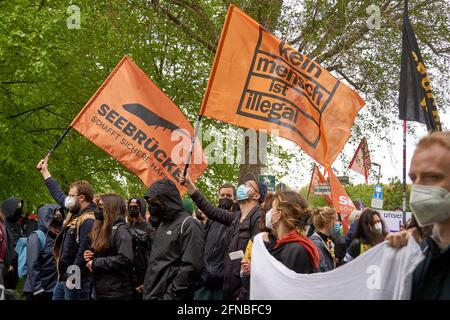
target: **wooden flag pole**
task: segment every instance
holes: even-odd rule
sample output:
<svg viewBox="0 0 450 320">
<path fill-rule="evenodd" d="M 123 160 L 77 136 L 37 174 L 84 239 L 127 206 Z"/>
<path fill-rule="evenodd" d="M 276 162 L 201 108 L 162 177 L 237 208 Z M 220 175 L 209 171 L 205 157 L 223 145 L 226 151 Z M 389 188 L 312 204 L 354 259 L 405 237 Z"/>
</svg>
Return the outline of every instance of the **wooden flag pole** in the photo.
<svg viewBox="0 0 450 320">
<path fill-rule="evenodd" d="M 184 170 L 183 175 L 185 177 L 187 173 L 188 168 L 191 160 L 196 138 L 197 137 L 199 128 L 202 121 L 203 114 L 199 114 L 197 119 L 193 137 L 192 138 L 191 144 Z M 183 182 L 182 186 L 184 184 Z"/>
</svg>

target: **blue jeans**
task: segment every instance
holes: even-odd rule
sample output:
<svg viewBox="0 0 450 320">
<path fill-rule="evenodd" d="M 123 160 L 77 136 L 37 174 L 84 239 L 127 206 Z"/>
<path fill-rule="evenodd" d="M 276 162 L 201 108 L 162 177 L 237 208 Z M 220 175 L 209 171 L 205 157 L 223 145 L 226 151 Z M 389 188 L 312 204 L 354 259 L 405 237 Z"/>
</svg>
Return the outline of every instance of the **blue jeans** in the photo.
<svg viewBox="0 0 450 320">
<path fill-rule="evenodd" d="M 81 282 L 81 289 L 69 289 L 66 285 L 66 281 L 58 281 L 54 289 L 53 296 L 53 300 L 91 300 L 90 292 L 91 294 L 91 282 L 87 281 Z"/>
</svg>

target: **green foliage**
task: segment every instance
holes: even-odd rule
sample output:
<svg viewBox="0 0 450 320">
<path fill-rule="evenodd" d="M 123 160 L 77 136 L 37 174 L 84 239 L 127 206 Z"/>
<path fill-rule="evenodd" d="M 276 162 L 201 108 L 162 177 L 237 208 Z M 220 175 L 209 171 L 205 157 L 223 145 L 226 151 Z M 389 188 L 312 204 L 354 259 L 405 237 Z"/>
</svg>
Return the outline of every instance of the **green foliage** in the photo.
<svg viewBox="0 0 450 320">
<path fill-rule="evenodd" d="M 191 122 L 195 121 L 202 99 L 227 8 L 230 1 L 208 0 L 192 1 L 188 0 L 130 1 L 115 0 L 77 1 L 81 16 L 81 29 L 67 29 L 67 1 L 0 1 L 0 201 L 11 196 L 23 197 L 30 210 L 35 209 L 39 204 L 52 201 L 35 166 L 64 132 L 74 118 L 123 56 L 127 53 L 181 109 Z M 370 103 L 364 112 L 358 117 L 351 142 L 359 140 L 360 135 L 378 134 L 381 139 L 390 139 L 389 132 L 395 118 L 400 55 L 401 2 L 376 1 L 382 8 L 382 28 L 377 31 L 365 31 L 364 24 L 368 16 L 364 9 L 374 1 L 314 1 L 246 0 L 234 2 L 254 18 L 296 47 L 332 70 L 339 71 L 350 79 Z M 146 188 L 137 178 L 104 152 L 73 130 L 57 150 L 50 162 L 50 171 L 66 190 L 72 180 L 83 179 L 91 181 L 96 192 L 114 191 L 125 197 L 142 195 Z M 440 86 L 435 84 L 439 104 L 444 105 L 449 97 L 442 93 L 448 80 L 448 64 L 441 58 L 448 53 L 450 35 L 449 28 L 448 8 L 444 0 L 432 1 L 411 1 L 411 18 L 418 33 L 420 43 L 425 45 L 423 55 Z M 200 189 L 210 198 L 215 198 L 218 185 L 224 182 L 238 183 L 239 165 L 212 164 L 198 182 Z M 281 169 L 266 168 L 279 178 L 292 172 L 291 153 L 282 151 L 280 159 L 272 161 Z M 220 134 L 233 135 L 233 126 L 206 118 L 202 124 L 205 130 L 212 127 Z M 393 206 L 399 199 L 385 200 Z M 388 7 L 391 2 L 397 6 Z"/>
<path fill-rule="evenodd" d="M 393 210 L 397 207 L 402 207 L 402 197 L 403 183 L 397 178 L 391 179 L 389 184 L 383 184 L 383 210 L 388 211 Z M 365 207 L 370 207 L 374 190 L 374 185 L 361 184 L 357 185 L 344 185 L 344 188 L 351 199 L 356 203 L 359 198 Z M 309 197 L 309 201 L 312 207 L 329 206 L 323 197 L 315 195 L 311 193 Z M 306 198 L 308 193 L 308 186 L 303 186 L 299 192 L 299 193 Z M 407 211 L 410 211 L 409 204 L 409 198 L 411 187 L 411 185 L 407 185 Z"/>
</svg>

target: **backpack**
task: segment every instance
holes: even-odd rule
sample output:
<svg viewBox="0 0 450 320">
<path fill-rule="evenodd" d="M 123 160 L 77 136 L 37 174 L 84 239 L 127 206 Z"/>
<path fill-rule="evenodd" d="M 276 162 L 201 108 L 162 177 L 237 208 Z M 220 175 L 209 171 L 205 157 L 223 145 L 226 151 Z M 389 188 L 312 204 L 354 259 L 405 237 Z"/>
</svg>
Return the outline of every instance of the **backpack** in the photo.
<svg viewBox="0 0 450 320">
<path fill-rule="evenodd" d="M 26 237 L 20 237 L 15 248 L 15 250 L 18 255 L 18 274 L 19 278 L 24 278 L 27 274 L 27 250 L 28 238 Z M 46 238 L 46 237 L 43 231 L 39 230 L 36 230 L 32 232 L 37 234 L 40 242 L 40 252 L 42 252 L 45 246 Z"/>
<path fill-rule="evenodd" d="M 149 235 L 145 232 L 141 230 L 133 228 L 129 228 L 132 237 L 133 253 L 134 257 L 133 272 L 133 279 L 139 284 L 143 284 L 144 279 L 148 264 L 148 259 L 150 255 L 151 247 L 151 240 Z M 112 235 L 111 240 L 114 236 L 115 230 L 122 224 L 129 226 L 123 222 L 113 226 Z"/>
</svg>

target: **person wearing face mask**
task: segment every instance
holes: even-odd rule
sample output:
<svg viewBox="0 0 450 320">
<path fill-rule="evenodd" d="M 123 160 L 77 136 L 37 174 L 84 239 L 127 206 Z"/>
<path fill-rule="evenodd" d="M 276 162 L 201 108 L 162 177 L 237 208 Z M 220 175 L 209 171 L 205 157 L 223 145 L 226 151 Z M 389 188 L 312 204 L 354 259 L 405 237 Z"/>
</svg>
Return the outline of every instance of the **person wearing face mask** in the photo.
<svg viewBox="0 0 450 320">
<path fill-rule="evenodd" d="M 56 202 L 64 209 L 69 211 L 64 221 L 62 229 L 55 241 L 54 252 L 57 264 L 58 281 L 54 289 L 53 300 L 89 300 L 93 281 L 92 274 L 87 268 L 82 254 L 91 247 L 91 239 L 90 235 L 95 218 L 94 214 L 96 206 L 93 200 L 94 193 L 90 184 L 86 181 L 75 181 L 70 186 L 68 195 L 66 195 L 58 183 L 51 175 L 48 170 L 48 157 L 40 161 L 36 168 L 41 172 L 44 179 L 45 185 Z M 81 276 L 81 289 L 67 287 L 66 282 L 68 278 L 72 273 L 73 265 L 79 268 Z"/>
<path fill-rule="evenodd" d="M 23 233 L 19 221 L 23 214 L 23 200 L 13 197 L 5 200 L 1 205 L 0 209 L 5 217 L 5 224 L 7 243 L 6 262 L 4 269 L 4 278 L 5 288 L 8 289 L 15 290 L 19 279 L 18 276 L 18 257 L 15 248 L 19 239 Z"/>
<path fill-rule="evenodd" d="M 157 229 L 146 271 L 144 282 L 143 300 L 192 300 L 202 269 L 202 259 L 204 247 L 204 232 L 200 222 L 184 209 L 180 194 L 175 183 L 168 179 L 164 178 L 153 183 L 146 192 L 145 198 L 149 206 L 150 216 L 158 217 L 160 223 Z"/>
<path fill-rule="evenodd" d="M 311 213 L 308 202 L 296 192 L 287 191 L 277 193 L 274 198 L 271 209 L 266 215 L 266 226 L 274 231 L 277 239 L 273 248 L 269 251 L 273 256 L 287 267 L 297 273 L 309 274 L 317 272 L 319 267 L 320 255 L 319 251 L 316 246 L 310 239 L 306 237 L 307 228 L 311 217 Z"/>
<path fill-rule="evenodd" d="M 213 205 L 199 192 L 194 184 L 188 176 L 180 178 L 180 183 L 185 183 L 189 194 L 199 209 L 203 211 L 209 219 L 216 221 L 229 227 L 227 239 L 227 251 L 224 258 L 223 281 L 223 300 L 234 300 L 238 299 L 242 288 L 242 281 L 240 276 L 241 266 L 241 260 L 237 259 L 231 260 L 230 253 L 240 251 L 244 252 L 249 240 L 259 232 L 259 221 L 262 211 L 261 205 L 264 201 L 267 191 L 267 187 L 263 184 L 257 183 L 255 176 L 247 175 L 242 184 L 236 189 L 236 199 L 240 208 L 239 212 L 232 213 L 227 210 L 218 208 Z"/>
<path fill-rule="evenodd" d="M 104 194 L 100 196 L 99 206 L 95 212 L 95 222 L 91 233 L 92 239 L 92 246 L 91 250 L 86 250 L 83 255 L 87 268 L 93 273 L 94 283 L 94 292 L 93 296 L 95 300 L 129 300 L 133 299 L 134 295 L 132 284 L 132 273 L 134 262 L 133 241 L 129 225 L 125 221 L 127 209 L 125 201 L 119 196 L 115 194 Z"/>
<path fill-rule="evenodd" d="M 340 228 L 340 224 L 337 223 L 337 215 L 334 209 L 327 207 L 320 207 L 313 210 L 312 215 L 312 221 L 315 228 L 315 233 L 309 238 L 312 240 L 319 250 L 320 254 L 319 272 L 325 272 L 333 270 L 336 266 L 335 248 L 335 244 L 331 235 L 334 230 Z"/>
<path fill-rule="evenodd" d="M 387 229 L 384 223 L 381 219 L 379 212 L 371 209 L 365 208 L 362 212 L 358 221 L 358 224 L 349 247 L 348 248 L 346 256 L 344 258 L 344 262 L 346 263 L 354 259 L 368 250 L 373 247 L 382 242 L 388 234 Z"/>
<path fill-rule="evenodd" d="M 221 223 L 207 218 L 207 215 L 202 212 L 206 219 L 205 228 L 205 245 L 203 257 L 203 267 L 200 287 L 196 292 L 196 300 L 222 300 L 223 296 L 222 292 L 224 273 L 224 261 L 227 248 L 227 237 L 228 227 Z M 235 214 L 234 209 L 235 193 L 236 191 L 233 185 L 226 183 L 219 188 L 218 193 L 218 209 L 226 210 L 231 214 Z"/>
<path fill-rule="evenodd" d="M 147 208 L 146 203 L 144 199 L 136 198 L 131 198 L 128 202 L 127 221 L 131 229 L 137 229 L 146 232 L 153 240 L 154 234 L 156 231 L 149 223 L 145 221 L 146 210 Z"/>
<path fill-rule="evenodd" d="M 157 229 L 145 221 L 147 205 L 144 199 L 136 198 L 132 198 L 128 200 L 127 216 L 126 220 L 129 225 L 132 236 L 134 240 L 134 257 L 135 261 L 132 274 L 132 281 L 134 289 L 134 300 L 142 300 L 143 286 L 145 274 L 148 264 L 148 258 L 150 255 L 152 242 Z"/>
<path fill-rule="evenodd" d="M 409 175 L 413 183 L 409 202 L 411 209 L 419 227 L 425 227 L 432 226 L 432 234 L 420 244 L 425 258 L 416 268 L 413 274 L 413 282 L 411 299 L 418 300 L 450 300 L 450 132 L 433 132 L 420 140 L 412 157 Z M 386 238 L 391 246 L 396 247 L 405 246 L 411 237 L 418 238 L 416 228 L 391 234 Z"/>
</svg>

